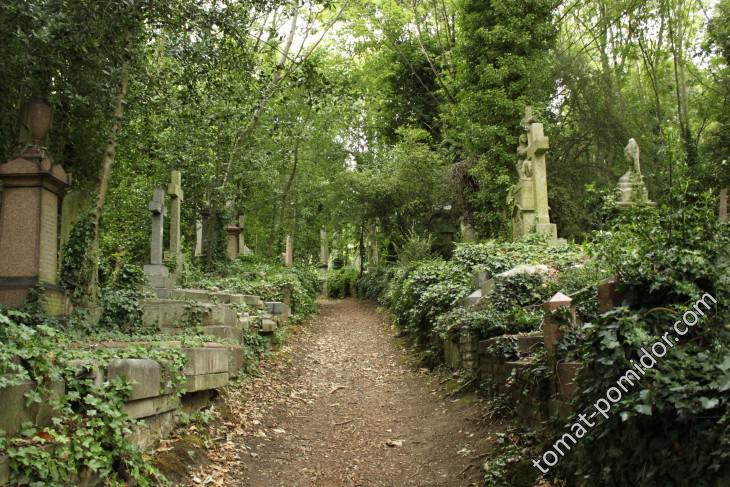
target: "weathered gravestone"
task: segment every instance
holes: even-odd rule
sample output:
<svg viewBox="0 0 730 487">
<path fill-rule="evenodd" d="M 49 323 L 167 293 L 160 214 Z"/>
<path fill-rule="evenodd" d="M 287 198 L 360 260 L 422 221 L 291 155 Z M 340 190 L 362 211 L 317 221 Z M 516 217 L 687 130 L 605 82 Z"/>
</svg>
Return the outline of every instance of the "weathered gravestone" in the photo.
<svg viewBox="0 0 730 487">
<path fill-rule="evenodd" d="M 164 218 L 165 208 L 164 204 L 165 192 L 163 189 L 159 188 L 154 190 L 154 195 L 152 200 L 149 204 L 149 209 L 151 213 L 151 230 L 150 264 L 144 266 L 144 270 L 152 287 L 159 288 L 163 288 L 168 287 L 169 270 L 163 263 Z"/>
<path fill-rule="evenodd" d="M 727 188 L 723 188 L 720 192 L 720 197 L 718 213 L 719 220 L 722 222 L 728 222 L 728 192 Z"/>
<path fill-rule="evenodd" d="M 32 142 L 22 150 L 17 158 L 0 165 L 0 304 L 15 307 L 22 305 L 30 290 L 38 285 L 43 285 L 47 312 L 57 315 L 62 314 L 65 308 L 65 296 L 62 288 L 57 285 L 58 259 L 58 220 L 59 196 L 70 183 L 70 177 L 59 164 L 54 164 L 42 146 L 45 141 L 50 124 L 51 106 L 43 100 L 34 100 L 27 107 L 27 126 Z"/>
<path fill-rule="evenodd" d="M 238 218 L 238 225 L 241 229 L 238 239 L 238 253 L 244 255 L 249 255 L 253 253 L 251 249 L 248 248 L 245 242 L 245 215 L 241 214 Z"/>
<path fill-rule="evenodd" d="M 544 135 L 542 123 L 537 122 L 531 107 L 526 107 L 522 126 L 525 133 L 519 137 L 517 170 L 519 175 L 519 181 L 516 188 L 513 212 L 513 237 L 518 238 L 531 233 L 545 234 L 552 241 L 557 241 L 557 230 L 556 225 L 550 222 L 548 198 L 546 160 L 546 153 L 549 147 L 549 138 Z"/>
<path fill-rule="evenodd" d="M 181 171 L 171 171 L 171 180 L 168 186 L 167 192 L 170 196 L 170 217 L 169 230 L 170 234 L 169 239 L 169 252 L 168 257 L 175 260 L 175 267 L 170 285 L 173 287 L 175 282 L 182 272 L 183 260 L 181 241 L 181 213 L 183 198 L 181 175 Z"/>
<path fill-rule="evenodd" d="M 327 268 L 329 263 L 329 243 L 327 230 L 323 226 L 320 230 L 320 268 Z"/>
<path fill-rule="evenodd" d="M 202 220 L 196 220 L 196 236 L 194 252 L 194 257 L 199 257 L 202 255 L 203 233 L 203 225 Z"/>
<path fill-rule="evenodd" d="M 649 200 L 648 193 L 640 168 L 640 152 L 639 147 L 635 139 L 631 138 L 624 150 L 626 160 L 630 162 L 631 166 L 625 174 L 620 178 L 614 193 L 617 204 L 619 208 L 627 208 L 638 204 L 655 206 L 655 204 Z"/>
<path fill-rule="evenodd" d="M 239 238 L 242 231 L 241 226 L 231 225 L 226 227 L 227 239 L 227 254 L 230 259 L 235 259 L 239 254 Z"/>
<path fill-rule="evenodd" d="M 293 266 L 293 240 L 291 236 L 286 236 L 286 250 L 284 254 L 284 262 L 285 266 Z"/>
</svg>

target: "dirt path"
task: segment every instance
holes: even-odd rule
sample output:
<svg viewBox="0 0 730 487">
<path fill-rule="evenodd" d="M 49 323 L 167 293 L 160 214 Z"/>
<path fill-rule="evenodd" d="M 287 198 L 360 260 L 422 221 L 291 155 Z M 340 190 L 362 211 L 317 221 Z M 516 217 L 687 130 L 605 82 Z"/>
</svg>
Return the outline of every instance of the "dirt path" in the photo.
<svg viewBox="0 0 730 487">
<path fill-rule="evenodd" d="M 224 422 L 213 428 L 207 454 L 211 463 L 194 471 L 192 485 L 214 485 L 259 487 L 294 486 L 340 487 L 351 486 L 446 486 L 450 487 L 480 485 L 479 456 L 489 450 L 490 436 L 481 424 L 484 405 L 471 396 L 445 400 L 446 391 L 439 384 L 439 377 L 409 365 L 407 353 L 401 349 L 387 320 L 373 305 L 352 300 L 320 302 L 320 314 L 313 317 L 292 336 L 278 358 L 262 365 L 261 377 L 230 393 L 225 400 Z"/>
</svg>

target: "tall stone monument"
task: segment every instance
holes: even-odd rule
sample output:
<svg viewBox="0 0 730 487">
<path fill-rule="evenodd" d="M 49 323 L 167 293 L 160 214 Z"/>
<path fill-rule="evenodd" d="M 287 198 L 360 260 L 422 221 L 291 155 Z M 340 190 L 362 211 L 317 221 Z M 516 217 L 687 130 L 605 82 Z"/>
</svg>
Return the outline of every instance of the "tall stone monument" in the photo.
<svg viewBox="0 0 730 487">
<path fill-rule="evenodd" d="M 537 122 L 531 107 L 526 107 L 522 125 L 524 132 L 519 138 L 517 151 L 518 155 L 517 170 L 520 178 L 514 193 L 515 197 L 513 212 L 513 237 L 518 238 L 531 233 L 545 234 L 551 240 L 557 240 L 557 230 L 556 225 L 550 222 L 547 184 L 546 153 L 549 148 L 549 138 L 544 135 L 542 123 Z"/>
<path fill-rule="evenodd" d="M 319 268 L 327 268 L 329 264 L 329 245 L 328 232 L 323 226 L 320 230 L 320 262 Z"/>
<path fill-rule="evenodd" d="M 165 208 L 164 200 L 165 198 L 165 191 L 160 188 L 154 190 L 154 195 L 152 200 L 149 204 L 149 209 L 151 213 L 151 233 L 150 264 L 144 266 L 144 270 L 152 287 L 159 288 L 164 288 L 168 287 L 169 270 L 163 263 L 164 218 Z"/>
<path fill-rule="evenodd" d="M 631 138 L 624 150 L 626 160 L 631 164 L 627 171 L 619 180 L 614 194 L 616 202 L 619 208 L 627 208 L 638 204 L 654 206 L 655 204 L 649 200 L 648 192 L 641 173 L 640 164 L 640 152 L 639 147 L 635 139 Z"/>
<path fill-rule="evenodd" d="M 11 307 L 22 305 L 30 290 L 38 285 L 43 285 L 46 310 L 51 314 L 61 315 L 65 308 L 65 296 L 62 288 L 58 285 L 58 223 L 60 195 L 70 182 L 70 177 L 60 165 L 53 163 L 44 148 L 51 119 L 51 107 L 46 101 L 38 99 L 30 102 L 26 108 L 27 123 L 26 130 L 30 133 L 31 143 L 22 150 L 17 158 L 0 165 L 0 304 Z"/>
<path fill-rule="evenodd" d="M 238 238 L 238 250 L 239 254 L 246 255 L 254 254 L 250 248 L 248 248 L 245 242 L 245 215 L 241 214 L 238 218 L 238 225 L 241 229 Z"/>
<path fill-rule="evenodd" d="M 230 225 L 226 227 L 227 239 L 227 254 L 230 259 L 234 259 L 238 257 L 239 253 L 239 240 L 242 229 L 240 226 L 234 225 Z"/>
<path fill-rule="evenodd" d="M 293 265 L 293 241 L 292 237 L 288 235 L 286 238 L 286 250 L 284 254 L 284 265 L 289 267 Z"/>
<path fill-rule="evenodd" d="M 196 237 L 194 251 L 194 257 L 202 257 L 203 233 L 203 225 L 202 220 L 198 219 L 196 222 Z"/>
<path fill-rule="evenodd" d="M 181 241 L 181 213 L 183 198 L 183 193 L 181 177 L 181 172 L 175 170 L 171 172 L 171 179 L 168 187 L 167 192 L 170 197 L 169 248 L 169 252 L 168 257 L 174 259 L 175 263 L 175 267 L 170 284 L 174 286 L 175 283 L 181 274 L 183 269 L 183 257 Z"/>
</svg>

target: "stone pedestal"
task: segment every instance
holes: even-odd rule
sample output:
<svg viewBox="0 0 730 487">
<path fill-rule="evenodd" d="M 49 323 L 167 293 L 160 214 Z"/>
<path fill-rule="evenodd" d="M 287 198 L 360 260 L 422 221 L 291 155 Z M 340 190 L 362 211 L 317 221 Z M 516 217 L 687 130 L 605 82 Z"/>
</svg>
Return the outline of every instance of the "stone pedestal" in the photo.
<svg viewBox="0 0 730 487">
<path fill-rule="evenodd" d="M 20 306 L 26 298 L 30 289 L 39 284 L 44 286 L 47 311 L 55 315 L 63 314 L 65 304 L 65 297 L 62 288 L 58 286 L 58 235 L 59 195 L 69 185 L 70 177 L 60 165 L 53 164 L 42 149 L 32 147 L 24 150 L 19 157 L 0 166 L 0 183 L 2 187 L 0 194 L 0 303 L 10 307 Z"/>
<path fill-rule="evenodd" d="M 629 169 L 619 180 L 615 192 L 616 205 L 620 208 L 627 208 L 638 204 L 643 205 L 655 206 L 655 203 L 650 201 L 648 197 L 648 192 L 642 175 Z"/>
<path fill-rule="evenodd" d="M 241 233 L 242 228 L 238 226 L 226 226 L 227 240 L 227 254 L 230 259 L 234 259 L 238 257 L 239 253 L 239 237 Z"/>
</svg>

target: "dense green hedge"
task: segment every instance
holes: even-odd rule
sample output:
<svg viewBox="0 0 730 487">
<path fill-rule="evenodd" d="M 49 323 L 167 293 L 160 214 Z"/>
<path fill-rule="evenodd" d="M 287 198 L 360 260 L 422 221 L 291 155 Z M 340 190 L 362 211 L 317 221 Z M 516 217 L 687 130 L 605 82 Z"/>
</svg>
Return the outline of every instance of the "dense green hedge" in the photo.
<svg viewBox="0 0 730 487">
<path fill-rule="evenodd" d="M 328 273 L 327 280 L 327 292 L 329 297 L 336 298 L 346 298 L 354 295 L 357 289 L 358 271 L 353 268 L 346 267 L 339 269 L 333 270 Z"/>
<path fill-rule="evenodd" d="M 288 287 L 292 289 L 293 309 L 292 320 L 299 321 L 316 310 L 315 300 L 320 288 L 319 276 L 316 267 L 298 264 L 291 267 L 285 266 L 276 260 L 250 255 L 241 256 L 229 263 L 225 263 L 213 272 L 205 273 L 194 267 L 189 268 L 180 284 L 185 287 L 210 289 L 217 288 L 236 293 L 259 295 L 262 299 L 269 301 L 281 301 L 284 296 L 284 290 Z"/>
</svg>

